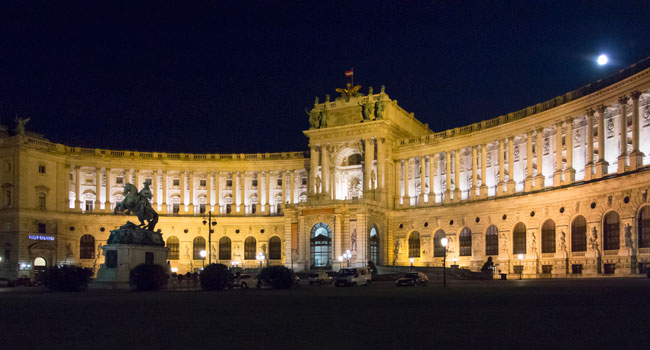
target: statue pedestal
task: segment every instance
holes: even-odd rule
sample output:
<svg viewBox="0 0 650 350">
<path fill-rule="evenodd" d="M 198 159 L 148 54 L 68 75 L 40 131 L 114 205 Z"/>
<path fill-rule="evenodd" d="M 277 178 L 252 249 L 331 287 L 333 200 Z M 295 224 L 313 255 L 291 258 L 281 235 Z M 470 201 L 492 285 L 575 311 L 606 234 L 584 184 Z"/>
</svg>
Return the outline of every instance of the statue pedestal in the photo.
<svg viewBox="0 0 650 350">
<path fill-rule="evenodd" d="M 160 233 L 138 228 L 130 222 L 116 230 L 112 230 L 107 245 L 101 247 L 105 258 L 105 263 L 101 264 L 96 278 L 90 285 L 90 289 L 130 289 L 129 282 L 129 276 L 132 269 L 141 264 L 157 264 L 166 268 L 168 252 L 168 248 L 164 247 L 164 242 Z"/>
</svg>

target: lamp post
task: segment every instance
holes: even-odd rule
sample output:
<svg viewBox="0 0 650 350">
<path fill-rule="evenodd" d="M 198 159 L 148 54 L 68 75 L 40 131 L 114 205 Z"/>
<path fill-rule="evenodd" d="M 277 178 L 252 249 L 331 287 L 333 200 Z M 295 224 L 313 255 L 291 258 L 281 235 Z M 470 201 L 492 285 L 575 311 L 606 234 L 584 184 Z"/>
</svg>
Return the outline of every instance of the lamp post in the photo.
<svg viewBox="0 0 650 350">
<path fill-rule="evenodd" d="M 209 259 L 209 264 L 211 264 L 212 250 L 211 239 L 211 235 L 213 232 L 212 226 L 216 226 L 218 222 L 214 221 L 213 222 L 213 217 L 211 211 L 210 212 L 209 210 L 207 220 L 204 216 L 203 224 L 206 225 L 207 223 L 209 228 L 208 235 L 208 246 L 209 254 L 208 261 Z"/>
<path fill-rule="evenodd" d="M 343 256 L 347 261 L 347 265 L 345 266 L 350 267 L 350 264 L 351 254 L 350 250 L 346 250 L 346 253 L 343 254 Z"/>
<path fill-rule="evenodd" d="M 339 266 L 339 270 L 341 270 L 342 266 L 343 256 L 338 256 Z"/>
<path fill-rule="evenodd" d="M 442 245 L 444 249 L 443 260 L 443 287 L 446 287 L 446 256 L 447 252 L 448 240 L 445 236 L 441 240 L 441 245 Z"/>
<path fill-rule="evenodd" d="M 260 270 L 262 269 L 262 265 L 265 258 L 264 254 L 261 252 L 260 252 L 257 257 L 258 260 L 260 264 Z"/>
<path fill-rule="evenodd" d="M 518 253 L 518 259 L 520 263 L 520 280 L 522 279 L 523 269 L 523 265 L 522 260 L 523 262 L 524 255 L 520 253 L 519 255 Z"/>
<path fill-rule="evenodd" d="M 410 260 L 410 270 L 413 270 L 414 257 L 413 259 L 412 257 L 408 260 Z"/>
<path fill-rule="evenodd" d="M 200 253 L 201 259 L 202 257 L 203 265 L 203 269 L 205 266 L 205 262 L 206 252 L 205 250 L 201 250 Z"/>
</svg>

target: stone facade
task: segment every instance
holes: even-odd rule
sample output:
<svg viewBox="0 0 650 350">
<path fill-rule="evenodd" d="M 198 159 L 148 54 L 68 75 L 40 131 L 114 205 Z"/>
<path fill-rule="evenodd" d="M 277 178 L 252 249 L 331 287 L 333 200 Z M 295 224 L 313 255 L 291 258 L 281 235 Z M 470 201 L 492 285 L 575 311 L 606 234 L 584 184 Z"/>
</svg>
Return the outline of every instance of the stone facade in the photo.
<svg viewBox="0 0 650 350">
<path fill-rule="evenodd" d="M 192 271 L 204 265 L 200 250 L 211 252 L 205 260 L 247 267 L 259 267 L 258 254 L 264 253 L 264 264 L 282 264 L 295 269 L 336 269 L 347 262 L 338 259 L 350 250 L 350 265 L 361 266 L 371 259 L 379 265 L 409 265 L 442 266 L 440 238 L 449 237 L 447 260 L 477 271 L 490 255 L 503 273 L 521 273 L 526 277 L 567 277 L 640 274 L 650 262 L 650 170 L 650 61 L 645 60 L 608 78 L 534 106 L 496 118 L 436 133 L 401 108 L 384 91 L 315 103 L 310 115 L 311 128 L 303 132 L 309 139 L 309 152 L 241 154 L 179 154 L 78 148 L 52 143 L 34 133 L 12 135 L 5 126 L 0 129 L 0 182 L 2 189 L 0 216 L 0 277 L 32 274 L 43 265 L 70 263 L 97 268 L 104 260 L 98 253 L 112 231 L 128 219 L 111 211 L 121 199 L 123 184 L 150 181 L 153 194 L 152 206 L 160 213 L 159 225 L 169 250 L 169 264 L 180 272 Z M 209 236 L 207 220 L 210 211 L 216 224 Z"/>
</svg>

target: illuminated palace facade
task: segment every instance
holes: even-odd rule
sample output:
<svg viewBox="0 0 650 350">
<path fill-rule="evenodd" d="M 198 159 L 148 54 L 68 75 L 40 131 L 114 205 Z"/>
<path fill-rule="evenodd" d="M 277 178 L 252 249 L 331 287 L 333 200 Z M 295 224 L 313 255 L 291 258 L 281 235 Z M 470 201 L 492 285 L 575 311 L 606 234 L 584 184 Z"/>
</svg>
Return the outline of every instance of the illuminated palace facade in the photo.
<svg viewBox="0 0 650 350">
<path fill-rule="evenodd" d="M 265 257 L 261 264 L 282 264 L 295 270 L 336 269 L 348 262 L 338 258 L 350 250 L 350 266 L 365 266 L 369 259 L 382 266 L 442 266 L 441 237 L 448 237 L 447 261 L 477 271 L 490 256 L 503 273 L 523 273 L 524 277 L 628 276 L 641 274 L 650 262 L 650 61 L 645 60 L 603 80 L 519 111 L 449 130 L 434 132 L 403 109 L 385 93 L 352 94 L 315 103 L 310 113 L 309 152 L 238 154 L 187 154 L 89 149 L 56 144 L 34 134 L 0 130 L 0 184 L 2 188 L 0 219 L 0 278 L 32 273 L 45 265 L 74 264 L 97 268 L 104 261 L 99 246 L 105 244 L 111 230 L 137 218 L 113 214 L 113 208 L 122 198 L 123 184 L 150 182 L 153 194 L 152 206 L 160 213 L 159 225 L 169 251 L 170 266 L 182 273 L 200 268 L 209 261 L 252 268 L 260 266 L 260 252 Z M 213 213 L 214 233 L 208 235 L 208 212 Z M 205 260 L 201 256 L 202 249 L 209 253 Z"/>
</svg>

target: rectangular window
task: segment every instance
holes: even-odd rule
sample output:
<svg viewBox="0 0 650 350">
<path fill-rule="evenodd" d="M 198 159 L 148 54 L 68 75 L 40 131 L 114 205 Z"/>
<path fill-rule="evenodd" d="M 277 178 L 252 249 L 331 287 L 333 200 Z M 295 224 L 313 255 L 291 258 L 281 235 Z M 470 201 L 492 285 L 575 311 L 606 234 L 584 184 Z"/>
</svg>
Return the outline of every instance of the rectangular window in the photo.
<svg viewBox="0 0 650 350">
<path fill-rule="evenodd" d="M 552 265 L 542 265 L 542 273 L 545 274 L 551 274 L 552 272 Z"/>
<path fill-rule="evenodd" d="M 206 187 L 207 183 L 208 182 L 204 179 L 201 179 L 199 182 L 199 186 L 202 187 Z"/>
<path fill-rule="evenodd" d="M 581 264 L 572 264 L 571 268 L 572 270 L 572 274 L 582 274 L 583 265 Z"/>
<path fill-rule="evenodd" d="M 231 212 L 231 204 L 226 204 L 226 214 L 230 214 Z"/>
<path fill-rule="evenodd" d="M 251 213 L 254 214 L 256 213 L 256 204 L 251 204 Z"/>
<path fill-rule="evenodd" d="M 6 207 L 11 207 L 12 199 L 11 192 L 12 191 L 7 189 L 6 191 L 6 195 L 5 199 L 6 201 L 5 203 Z"/>
<path fill-rule="evenodd" d="M 230 179 L 226 180 L 226 187 L 232 187 L 232 181 L 233 180 Z"/>
<path fill-rule="evenodd" d="M 5 249 L 4 254 L 4 256 L 2 262 L 5 268 L 9 267 L 11 264 L 11 250 L 9 249 Z"/>
<path fill-rule="evenodd" d="M 86 200 L 85 203 L 85 210 L 88 211 L 93 211 L 93 201 L 91 200 Z"/>
<path fill-rule="evenodd" d="M 301 180 L 301 185 L 306 186 L 307 184 L 307 179 L 306 177 L 302 177 Z"/>
<path fill-rule="evenodd" d="M 46 233 L 46 224 L 44 223 L 38 223 L 38 233 Z"/>
<path fill-rule="evenodd" d="M 46 209 L 46 196 L 44 193 L 40 193 L 38 198 L 39 204 L 39 208 L 43 210 Z"/>
<path fill-rule="evenodd" d="M 253 179 L 252 182 L 252 187 L 257 187 L 258 185 L 258 181 L 257 179 Z"/>
<path fill-rule="evenodd" d="M 44 165 L 39 165 L 38 168 L 38 172 L 41 174 L 45 174 L 46 172 L 46 166 Z"/>
<path fill-rule="evenodd" d="M 172 181 L 172 185 L 175 186 L 180 186 L 180 179 L 173 179 Z"/>
<path fill-rule="evenodd" d="M 124 182 L 124 178 L 122 176 L 118 176 L 117 178 L 116 176 L 116 184 L 123 184 Z"/>
<path fill-rule="evenodd" d="M 204 214 L 206 211 L 206 204 L 199 204 L 199 213 Z"/>
<path fill-rule="evenodd" d="M 277 206 L 277 213 L 281 213 L 282 211 L 282 207 L 280 203 L 278 203 Z"/>
<path fill-rule="evenodd" d="M 604 273 L 607 274 L 613 274 L 615 273 L 616 265 L 617 264 L 604 264 Z"/>
<path fill-rule="evenodd" d="M 172 212 L 173 214 L 177 214 L 179 213 L 179 209 L 180 207 L 178 203 L 173 203 L 172 206 Z"/>
<path fill-rule="evenodd" d="M 277 181 L 277 186 L 282 186 L 282 178 L 278 178 Z"/>
<path fill-rule="evenodd" d="M 513 267 L 513 271 L 516 275 L 517 274 L 521 275 L 523 272 L 523 266 L 521 265 L 514 265 Z"/>
</svg>

